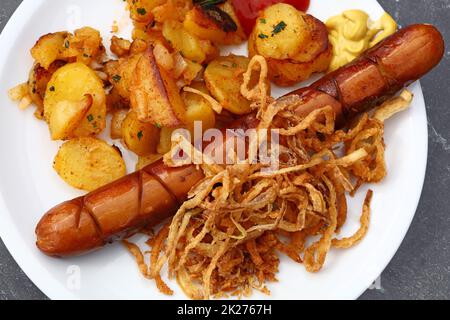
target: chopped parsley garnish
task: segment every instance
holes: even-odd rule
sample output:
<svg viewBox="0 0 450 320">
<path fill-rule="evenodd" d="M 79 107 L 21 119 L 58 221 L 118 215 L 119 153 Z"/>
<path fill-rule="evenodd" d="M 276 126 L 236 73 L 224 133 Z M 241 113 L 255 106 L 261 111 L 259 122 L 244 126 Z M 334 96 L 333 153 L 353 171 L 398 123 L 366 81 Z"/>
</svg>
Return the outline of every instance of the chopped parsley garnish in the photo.
<svg viewBox="0 0 450 320">
<path fill-rule="evenodd" d="M 265 39 L 269 37 L 268 36 L 264 34 L 260 34 L 257 36 L 261 39 Z"/>
<path fill-rule="evenodd" d="M 137 8 L 137 13 L 140 15 L 146 15 L 147 12 L 145 8 Z"/>
<path fill-rule="evenodd" d="M 49 89 L 49 91 L 54 92 L 55 91 L 55 87 L 53 86 L 52 85 Z"/>
<path fill-rule="evenodd" d="M 274 35 L 279 33 L 284 30 L 287 26 L 287 24 L 283 21 L 280 22 L 280 23 L 275 26 L 272 32 L 272 36 L 274 36 Z"/>
<path fill-rule="evenodd" d="M 161 124 L 157 123 L 154 125 L 159 129 L 163 128 L 162 127 Z"/>
<path fill-rule="evenodd" d="M 69 48 L 70 46 L 70 44 L 68 40 L 65 40 L 64 44 L 65 48 Z"/>
<path fill-rule="evenodd" d="M 266 24 L 266 19 L 262 18 L 259 20 L 261 24 Z"/>
<path fill-rule="evenodd" d="M 119 82 L 121 80 L 121 76 L 119 75 L 114 75 L 112 78 L 115 82 Z"/>
<path fill-rule="evenodd" d="M 144 135 L 142 131 L 139 131 L 137 135 L 138 139 L 141 140 L 142 139 Z"/>
<path fill-rule="evenodd" d="M 87 119 L 90 123 L 91 122 L 94 120 L 94 116 L 91 114 L 90 113 L 87 117 Z"/>
</svg>

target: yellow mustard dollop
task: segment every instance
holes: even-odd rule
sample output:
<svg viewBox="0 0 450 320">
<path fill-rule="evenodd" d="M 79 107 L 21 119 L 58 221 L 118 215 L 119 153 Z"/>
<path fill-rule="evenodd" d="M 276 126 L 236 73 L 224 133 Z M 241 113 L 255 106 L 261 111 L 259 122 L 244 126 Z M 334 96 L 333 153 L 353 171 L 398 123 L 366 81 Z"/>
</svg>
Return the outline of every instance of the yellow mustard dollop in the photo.
<svg viewBox="0 0 450 320">
<path fill-rule="evenodd" d="M 395 32 L 397 29 L 397 24 L 389 14 L 385 13 L 379 20 L 372 22 L 369 16 L 366 12 L 359 10 L 348 10 L 339 15 L 330 18 L 326 23 L 329 33 L 329 39 L 333 46 L 333 58 L 328 71 L 333 71 L 346 64 L 352 61 L 364 52 Z"/>
</svg>

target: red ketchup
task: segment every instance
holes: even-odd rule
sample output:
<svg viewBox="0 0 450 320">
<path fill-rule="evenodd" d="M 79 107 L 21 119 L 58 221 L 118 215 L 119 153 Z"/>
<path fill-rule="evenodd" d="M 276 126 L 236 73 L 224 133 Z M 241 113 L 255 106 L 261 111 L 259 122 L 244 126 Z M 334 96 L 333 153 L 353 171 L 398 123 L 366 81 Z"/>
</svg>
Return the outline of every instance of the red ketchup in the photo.
<svg viewBox="0 0 450 320">
<path fill-rule="evenodd" d="M 240 22 L 248 37 L 251 33 L 258 17 L 259 16 L 259 12 L 272 5 L 280 2 L 289 4 L 297 8 L 298 10 L 306 12 L 310 4 L 310 0 L 232 0 L 233 5 Z"/>
</svg>

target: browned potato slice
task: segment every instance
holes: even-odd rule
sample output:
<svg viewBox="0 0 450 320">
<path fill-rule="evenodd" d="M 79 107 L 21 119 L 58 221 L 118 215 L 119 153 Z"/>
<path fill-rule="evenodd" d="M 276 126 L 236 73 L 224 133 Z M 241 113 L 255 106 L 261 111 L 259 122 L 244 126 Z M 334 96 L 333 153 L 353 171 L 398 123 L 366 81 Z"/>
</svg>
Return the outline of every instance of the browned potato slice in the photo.
<svg viewBox="0 0 450 320">
<path fill-rule="evenodd" d="M 61 60 L 56 60 L 51 64 L 47 70 L 42 67 L 38 64 L 35 64 L 30 72 L 28 82 L 28 87 L 29 95 L 34 103 L 37 107 L 36 114 L 40 120 L 43 116 L 44 107 L 43 102 L 48 82 L 49 82 L 54 72 L 67 63 Z"/>
<path fill-rule="evenodd" d="M 205 40 L 209 40 L 218 45 L 224 45 L 239 44 L 245 40 L 246 38 L 238 19 L 231 4 L 228 1 L 218 6 L 222 11 L 226 13 L 228 17 L 223 17 L 215 12 L 208 14 L 208 11 L 199 6 L 194 6 L 187 14 L 183 24 L 187 31 L 201 39 Z M 229 17 L 231 21 L 228 21 Z"/>
<path fill-rule="evenodd" d="M 137 63 L 141 57 L 141 55 L 131 55 L 127 57 L 119 59 L 118 61 L 114 60 L 108 61 L 105 65 L 105 71 L 108 75 L 109 81 L 114 87 L 114 88 L 121 97 L 128 101 L 130 100 L 130 89 L 132 80 Z"/>
<path fill-rule="evenodd" d="M 290 59 L 280 60 L 266 57 L 269 69 L 269 77 L 274 83 L 280 86 L 291 86 L 297 83 L 309 79 L 313 73 L 327 71 L 332 58 L 332 46 L 329 42 L 328 37 L 328 32 L 325 25 L 322 22 L 310 15 L 305 16 L 311 40 L 306 43 L 296 56 Z M 260 53 L 255 45 L 255 39 L 256 35 L 254 32 L 249 39 L 249 54 L 251 57 Z"/>
<path fill-rule="evenodd" d="M 115 111 L 114 110 L 113 115 L 111 121 L 111 130 L 110 135 L 112 139 L 121 139 L 122 137 L 122 125 L 130 110 L 126 109 L 119 109 Z"/>
<path fill-rule="evenodd" d="M 174 79 L 163 69 L 157 66 L 152 50 L 150 49 L 144 54 L 142 54 L 137 64 L 132 80 L 132 84 L 130 92 L 131 107 L 136 113 L 139 120 L 145 122 L 149 122 L 159 127 L 176 127 L 184 124 L 185 118 L 186 108 Z"/>
<path fill-rule="evenodd" d="M 55 60 L 59 59 L 64 49 L 65 49 L 64 44 L 66 38 L 68 34 L 67 32 L 58 32 L 56 33 L 52 33 L 42 36 L 37 42 L 31 50 L 31 54 L 34 59 L 42 68 L 47 69 Z"/>
<path fill-rule="evenodd" d="M 101 132 L 106 127 L 106 95 L 103 87 L 103 83 L 98 77 L 95 72 L 83 63 L 78 62 L 76 63 L 68 64 L 56 71 L 49 82 L 47 88 L 44 101 L 44 114 L 45 118 L 49 123 L 52 113 L 61 101 L 80 101 L 88 94 L 92 96 L 93 102 L 91 107 L 82 121 L 73 132 L 73 136 L 78 137 L 95 135 Z"/>
<path fill-rule="evenodd" d="M 205 71 L 204 76 L 207 87 L 214 98 L 227 110 L 235 114 L 240 115 L 251 113 L 250 102 L 241 95 L 240 89 L 243 82 L 243 74 L 247 69 L 249 63 L 249 59 L 242 56 L 231 55 L 226 57 L 220 57 L 209 64 Z"/>
<path fill-rule="evenodd" d="M 154 153 L 156 153 L 156 149 L 160 138 L 159 134 L 160 130 L 154 125 L 150 123 L 144 123 L 138 120 L 137 116 L 135 112 L 132 111 L 131 110 L 123 121 L 122 126 L 122 137 L 124 142 L 128 149 L 140 156 L 145 156 Z"/>
<path fill-rule="evenodd" d="M 210 129 L 215 127 L 216 118 L 215 113 L 210 104 L 202 97 L 196 94 L 188 92 L 183 92 L 182 96 L 185 102 L 187 108 L 186 115 L 186 121 L 187 123 L 186 128 L 190 131 L 193 136 L 194 132 L 194 123 L 198 121 L 202 122 L 202 127 L 203 131 Z M 208 93 L 208 90 L 203 82 L 195 82 L 191 84 L 192 88 L 196 89 L 205 93 Z"/>
<path fill-rule="evenodd" d="M 164 37 L 170 44 L 186 58 L 194 62 L 202 63 L 206 60 L 208 55 L 213 49 L 211 44 L 207 42 L 201 40 L 197 37 L 193 35 L 186 30 L 181 23 L 172 20 L 168 20 L 164 22 L 162 33 Z"/>
<path fill-rule="evenodd" d="M 277 59 L 285 59 L 294 57 L 301 49 L 304 43 L 308 40 L 307 25 L 304 19 L 304 15 L 294 7 L 288 4 L 283 3 L 279 3 L 269 7 L 262 12 L 257 22 L 253 32 L 255 35 L 255 45 L 258 51 L 265 57 Z"/>
<path fill-rule="evenodd" d="M 70 140 L 63 144 L 55 158 L 54 164 L 54 168 L 63 180 L 70 185 L 76 188 L 88 191 L 92 191 L 97 189 L 126 175 L 126 167 L 119 150 L 109 145 L 105 141 L 90 137 L 83 137 Z"/>
<path fill-rule="evenodd" d="M 54 109 L 50 115 L 49 122 L 49 127 L 51 135 L 52 140 L 66 140 L 71 137 L 72 133 L 84 118 L 91 107 L 93 102 L 92 95 L 87 95 L 80 101 L 68 101 L 66 100 L 60 101 L 55 105 Z"/>
</svg>

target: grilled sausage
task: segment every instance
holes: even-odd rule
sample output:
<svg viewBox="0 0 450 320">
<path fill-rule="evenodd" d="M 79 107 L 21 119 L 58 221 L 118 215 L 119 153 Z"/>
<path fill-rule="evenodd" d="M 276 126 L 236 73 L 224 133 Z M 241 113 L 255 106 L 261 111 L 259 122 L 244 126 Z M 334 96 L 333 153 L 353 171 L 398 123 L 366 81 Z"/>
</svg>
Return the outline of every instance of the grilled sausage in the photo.
<svg viewBox="0 0 450 320">
<path fill-rule="evenodd" d="M 107 243 L 124 237 L 143 226 L 155 226 L 175 213 L 180 204 L 185 200 L 190 189 L 205 177 L 194 165 L 181 168 L 168 168 L 162 162 L 158 162 L 108 185 L 83 197 L 66 202 L 50 210 L 39 223 L 36 229 L 38 249 L 51 256 L 69 256 L 85 253 L 101 247 Z M 423 76 L 438 64 L 444 54 L 444 44 L 442 36 L 437 29 L 430 25 L 413 25 L 402 30 L 391 36 L 350 64 L 326 76 L 309 87 L 298 90 L 291 93 L 301 96 L 304 102 L 297 110 L 298 114 L 305 115 L 315 109 L 329 105 L 334 108 L 340 126 L 353 116 L 368 109 L 390 97 L 402 88 Z M 255 127 L 257 123 L 254 114 L 243 118 L 235 127 L 248 128 Z"/>
</svg>

